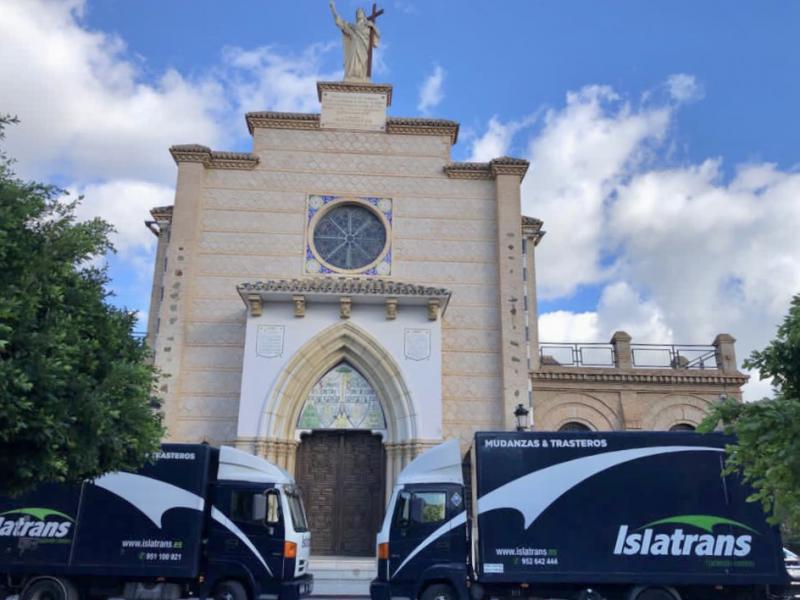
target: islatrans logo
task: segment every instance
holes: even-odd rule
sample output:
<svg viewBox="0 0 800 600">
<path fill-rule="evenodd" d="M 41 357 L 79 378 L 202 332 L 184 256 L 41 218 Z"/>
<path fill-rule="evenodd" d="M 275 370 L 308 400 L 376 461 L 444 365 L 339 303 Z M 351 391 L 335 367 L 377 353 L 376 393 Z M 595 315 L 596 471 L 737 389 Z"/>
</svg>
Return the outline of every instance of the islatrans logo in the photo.
<svg viewBox="0 0 800 600">
<path fill-rule="evenodd" d="M 21 508 L 0 513 L 0 537 L 60 538 L 67 537 L 75 520 L 60 511 L 47 508 Z"/>
<path fill-rule="evenodd" d="M 631 531 L 628 525 L 620 525 L 614 549 L 614 555 L 675 556 L 703 556 L 716 557 L 729 556 L 744 557 L 751 552 L 752 535 L 741 533 L 734 535 L 736 529 L 758 534 L 757 531 L 745 524 L 725 518 L 711 515 L 679 515 L 654 521 Z M 731 527 L 726 533 L 715 533 L 714 528 L 722 525 Z M 683 528 L 676 525 L 688 526 L 693 533 L 685 533 Z M 698 529 L 707 533 L 697 533 Z M 663 531 L 671 527 L 671 531 Z"/>
</svg>

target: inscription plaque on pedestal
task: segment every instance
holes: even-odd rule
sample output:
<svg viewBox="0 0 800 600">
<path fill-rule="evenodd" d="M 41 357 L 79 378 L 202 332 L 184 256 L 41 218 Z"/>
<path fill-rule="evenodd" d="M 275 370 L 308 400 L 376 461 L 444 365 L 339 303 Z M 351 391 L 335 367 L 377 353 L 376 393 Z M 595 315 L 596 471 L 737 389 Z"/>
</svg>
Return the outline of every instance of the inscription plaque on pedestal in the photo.
<svg viewBox="0 0 800 600">
<path fill-rule="evenodd" d="M 386 121 L 387 93 L 376 93 L 322 91 L 322 109 L 320 119 L 320 128 L 325 129 L 346 129 L 368 131 L 386 131 Z"/>
<path fill-rule="evenodd" d="M 274 358 L 283 355 L 284 335 L 285 326 L 279 325 L 259 325 L 257 330 L 256 351 L 257 355 L 266 358 Z"/>
</svg>

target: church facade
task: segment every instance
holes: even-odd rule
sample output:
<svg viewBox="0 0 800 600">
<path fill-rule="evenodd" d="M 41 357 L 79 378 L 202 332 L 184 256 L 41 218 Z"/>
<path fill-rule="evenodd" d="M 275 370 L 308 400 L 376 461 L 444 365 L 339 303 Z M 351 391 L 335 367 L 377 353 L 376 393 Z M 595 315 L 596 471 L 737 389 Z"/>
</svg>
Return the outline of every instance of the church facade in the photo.
<svg viewBox="0 0 800 600">
<path fill-rule="evenodd" d="M 174 145 L 170 150 L 178 168 L 174 206 L 154 208 L 148 226 L 158 237 L 147 337 L 160 372 L 168 440 L 230 444 L 265 457 L 293 472 L 305 494 L 317 554 L 370 556 L 384 498 L 400 470 L 421 451 L 446 439 L 459 438 L 465 450 L 474 431 L 512 429 L 520 425 L 545 430 L 572 429 L 609 430 L 691 428 L 720 394 L 738 395 L 746 377 L 737 371 L 733 338 L 722 334 L 709 347 L 639 346 L 621 331 L 606 345 L 540 344 L 537 326 L 535 251 L 544 234 L 541 220 L 521 215 L 520 186 L 529 165 L 525 160 L 501 156 L 486 163 L 454 162 L 450 156 L 460 128 L 454 121 L 387 116 L 392 86 L 368 83 L 320 82 L 321 114 L 258 112 L 245 115 L 254 145 L 249 153 L 222 152 L 197 145 Z"/>
</svg>

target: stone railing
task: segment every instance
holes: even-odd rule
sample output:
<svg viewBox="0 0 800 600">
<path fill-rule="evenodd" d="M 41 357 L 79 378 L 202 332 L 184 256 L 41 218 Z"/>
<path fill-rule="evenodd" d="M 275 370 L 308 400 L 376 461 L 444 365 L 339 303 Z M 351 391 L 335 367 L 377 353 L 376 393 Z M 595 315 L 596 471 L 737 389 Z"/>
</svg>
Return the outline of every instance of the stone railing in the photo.
<svg viewBox="0 0 800 600">
<path fill-rule="evenodd" d="M 608 343 L 542 343 L 531 365 L 531 401 L 535 429 L 550 430 L 585 428 L 597 431 L 624 430 L 683 430 L 696 427 L 703 419 L 711 405 L 723 395 L 741 399 L 741 388 L 749 377 L 737 370 L 734 339 L 728 334 L 718 334 L 711 345 L 633 344 L 627 332 L 617 331 Z"/>
<path fill-rule="evenodd" d="M 724 372 L 736 372 L 735 341 L 729 334 L 719 334 L 711 345 L 637 344 L 632 344 L 630 335 L 623 331 L 618 331 L 612 337 L 609 343 L 539 343 L 539 366 L 544 367 L 557 367 L 635 369 L 643 369 L 716 370 Z"/>
</svg>

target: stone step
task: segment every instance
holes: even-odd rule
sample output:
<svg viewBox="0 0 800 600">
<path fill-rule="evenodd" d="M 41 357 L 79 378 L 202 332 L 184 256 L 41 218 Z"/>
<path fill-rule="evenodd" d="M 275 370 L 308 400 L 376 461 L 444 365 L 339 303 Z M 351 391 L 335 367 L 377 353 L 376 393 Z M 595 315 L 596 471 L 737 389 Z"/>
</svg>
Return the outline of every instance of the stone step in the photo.
<svg viewBox="0 0 800 600">
<path fill-rule="evenodd" d="M 314 598 L 336 598 L 341 600 L 353 598 L 369 598 L 369 583 L 375 578 L 377 567 L 375 557 L 362 557 L 310 556 L 308 571 L 314 575 Z"/>
</svg>

